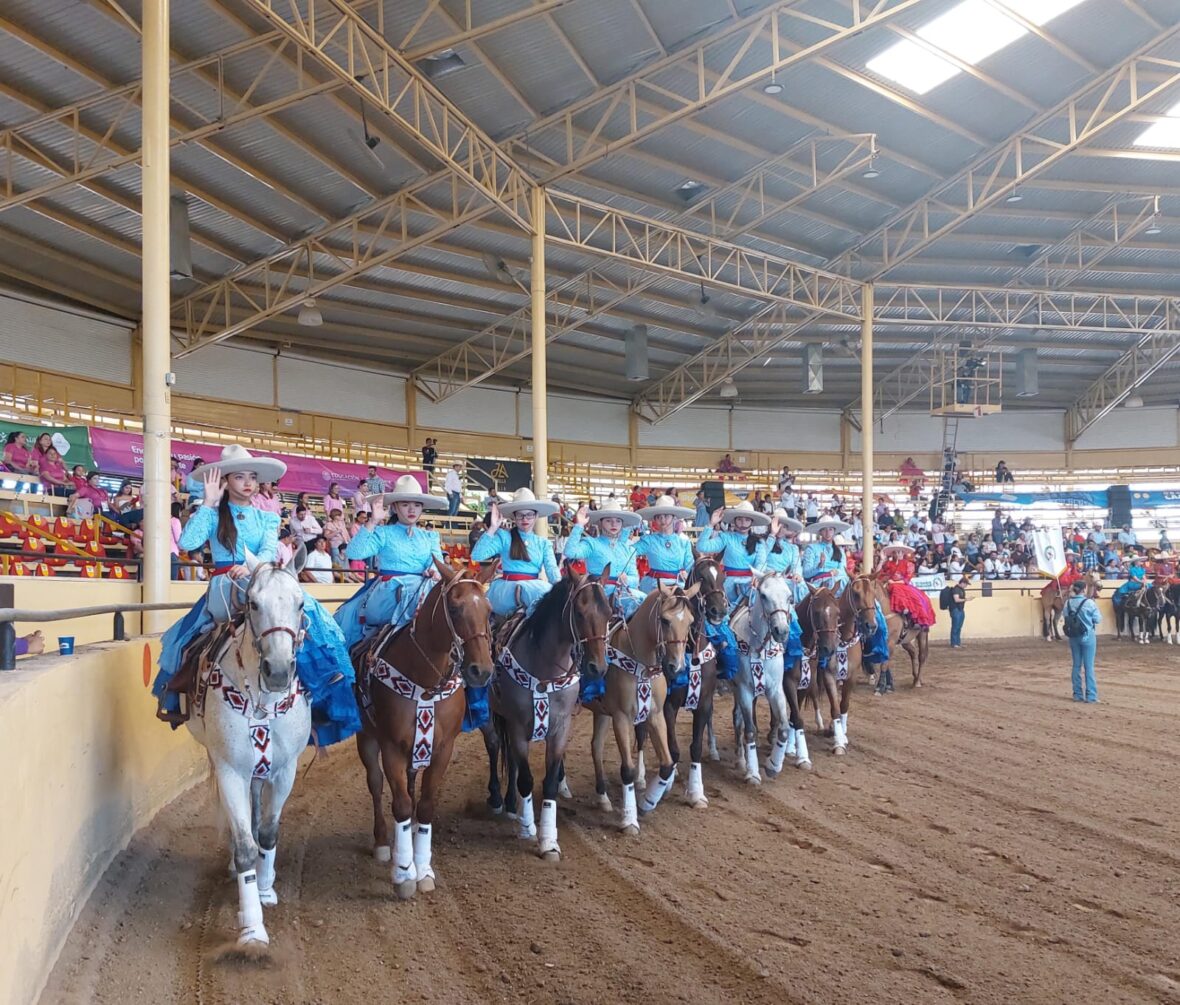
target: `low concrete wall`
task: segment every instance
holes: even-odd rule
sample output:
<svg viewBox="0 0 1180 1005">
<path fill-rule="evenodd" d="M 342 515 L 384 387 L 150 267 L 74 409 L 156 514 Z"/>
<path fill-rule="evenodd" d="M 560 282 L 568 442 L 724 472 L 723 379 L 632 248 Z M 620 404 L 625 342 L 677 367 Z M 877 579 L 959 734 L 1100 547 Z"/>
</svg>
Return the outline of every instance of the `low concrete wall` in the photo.
<svg viewBox="0 0 1180 1005">
<path fill-rule="evenodd" d="M 1040 595 L 1046 580 L 1028 581 L 998 581 L 991 583 L 992 596 L 983 596 L 982 584 L 975 584 L 967 589 L 968 602 L 966 606 L 963 633 L 964 641 L 992 638 L 1040 637 L 1042 633 Z M 1098 605 L 1103 620 L 1099 630 L 1100 634 L 1114 631 L 1114 618 L 1109 598 L 1122 581 L 1105 583 Z M 939 618 L 929 634 L 932 641 L 949 641 L 950 622 L 948 612 L 938 611 L 938 598 L 931 598 Z"/>
<path fill-rule="evenodd" d="M 92 646 L 70 657 L 48 656 L 21 662 L 17 671 L 0 674 L 0 763 L 5 766 L 0 837 L 0 1005 L 26 1005 L 35 1001 L 80 909 L 112 859 L 163 806 L 206 774 L 205 751 L 182 729 L 174 732 L 154 718 L 155 703 L 144 683 L 145 647 L 153 664 L 159 643 L 141 640 Z M 108 590 L 127 584 L 106 584 Z"/>
</svg>

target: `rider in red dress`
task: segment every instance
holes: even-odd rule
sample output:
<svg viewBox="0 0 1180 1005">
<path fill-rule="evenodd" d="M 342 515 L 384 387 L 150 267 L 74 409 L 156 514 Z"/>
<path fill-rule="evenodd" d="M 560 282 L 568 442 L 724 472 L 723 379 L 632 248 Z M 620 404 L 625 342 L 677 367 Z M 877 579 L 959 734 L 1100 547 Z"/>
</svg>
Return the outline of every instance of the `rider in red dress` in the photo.
<svg viewBox="0 0 1180 1005">
<path fill-rule="evenodd" d="M 915 550 L 903 544 L 893 543 L 884 546 L 881 550 L 883 561 L 877 571 L 878 578 L 885 583 L 889 593 L 891 609 L 896 613 L 906 614 L 919 626 L 928 627 L 934 624 L 936 617 L 927 595 L 910 584 L 916 570 L 911 557 Z"/>
</svg>

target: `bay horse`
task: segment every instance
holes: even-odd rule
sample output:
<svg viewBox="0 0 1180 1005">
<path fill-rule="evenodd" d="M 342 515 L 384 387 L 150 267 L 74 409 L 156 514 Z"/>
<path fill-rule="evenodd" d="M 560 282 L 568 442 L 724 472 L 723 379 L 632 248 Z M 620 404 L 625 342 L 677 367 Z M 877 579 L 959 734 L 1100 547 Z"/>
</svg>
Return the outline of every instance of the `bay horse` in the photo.
<svg viewBox="0 0 1180 1005">
<path fill-rule="evenodd" d="M 511 633 L 496 655 L 496 670 L 491 693 L 494 729 L 484 731 L 491 772 L 489 791 L 494 810 L 499 796 L 498 765 L 503 757 L 509 794 L 519 796 L 518 836 L 525 840 L 537 839 L 537 853 L 548 861 L 560 861 L 556 816 L 557 799 L 564 774 L 564 760 L 572 715 L 578 702 L 580 673 L 599 680 L 606 672 L 606 636 L 612 608 L 600 580 L 609 580 L 609 565 L 600 577 L 593 578 L 568 571 Z M 539 827 L 534 822 L 533 799 L 534 778 L 528 761 L 531 742 L 545 743 L 545 766 Z"/>
<path fill-rule="evenodd" d="M 891 672 L 892 654 L 898 648 L 904 649 L 910 661 L 914 688 L 922 687 L 921 676 L 929 657 L 929 627 L 917 625 L 908 617 L 893 610 L 887 584 L 878 579 L 873 579 L 875 598 L 881 605 L 886 622 L 891 658 L 884 668 L 876 670 L 878 674 L 888 670 L 889 689 L 892 690 L 892 676 Z"/>
<path fill-rule="evenodd" d="M 375 857 L 381 863 L 392 862 L 392 879 L 399 900 L 434 891 L 437 876 L 432 864 L 432 830 L 438 793 L 450 762 L 467 703 L 463 687 L 484 687 L 493 673 L 489 628 L 491 608 L 483 587 L 495 572 L 496 562 L 488 565 L 472 578 L 435 559 L 442 580 L 431 589 L 408 624 L 379 638 L 367 655 L 357 661 L 357 696 L 362 709 L 362 729 L 357 735 L 357 746 L 373 801 Z M 384 780 L 391 786 L 394 835 L 392 853 L 382 803 Z M 421 791 L 414 796 L 417 771 L 423 770 Z"/>
<path fill-rule="evenodd" d="M 199 675 L 187 728 L 207 750 L 220 802 L 229 823 L 232 861 L 239 894 L 238 946 L 270 944 L 261 909 L 279 902 L 274 889 L 276 849 L 281 812 L 295 781 L 298 759 L 307 746 L 311 731 L 311 706 L 296 673 L 296 658 L 304 637 L 304 592 L 297 578 L 305 555 L 302 549 L 290 569 L 270 563 L 252 565 L 252 574 L 243 591 L 240 581 L 233 583 L 235 616 L 225 629 L 227 636 Z M 244 601 L 236 601 L 237 593 L 244 592 Z"/>
<path fill-rule="evenodd" d="M 686 587 L 700 582 L 700 591 L 693 600 L 694 625 L 688 680 L 683 686 L 669 686 L 663 709 L 671 758 L 674 764 L 680 764 L 680 751 L 676 730 L 677 715 L 683 707 L 692 713 L 692 736 L 689 749 L 690 765 L 685 788 L 685 801 L 694 808 L 706 808 L 708 803 L 703 784 L 702 763 L 706 736 L 711 733 L 714 697 L 718 678 L 716 653 L 705 635 L 705 624 L 721 625 L 730 610 L 724 587 L 725 573 L 720 563 L 709 556 L 698 556 L 686 580 Z M 648 727 L 646 722 L 636 726 L 638 755 L 637 782 L 641 787 L 645 784 L 644 750 Z"/>
<path fill-rule="evenodd" d="M 676 777 L 668 743 L 666 722 L 662 714 L 651 715 L 664 707 L 668 684 L 683 666 L 694 620 L 692 601 L 702 588 L 700 582 L 686 588 L 660 585 L 650 593 L 627 621 L 617 623 L 608 634 L 606 688 L 603 696 L 587 704 L 594 714 L 592 747 L 598 802 L 602 810 L 611 812 L 603 757 L 607 730 L 613 725 L 620 756 L 620 773 L 624 795 L 619 828 L 627 835 L 638 835 L 639 827 L 635 787 L 637 771 L 631 748 L 636 725 L 647 722 L 660 767 L 658 775 L 651 778 L 645 791 L 642 811 L 652 813 Z"/>
<path fill-rule="evenodd" d="M 1158 598 L 1152 585 L 1146 582 L 1138 589 L 1125 594 L 1121 604 L 1113 604 L 1116 624 L 1116 640 L 1121 638 L 1125 626 L 1129 638 L 1141 644 L 1148 644 L 1158 621 L 1160 599 Z"/>
<path fill-rule="evenodd" d="M 1042 630 L 1044 641 L 1058 641 L 1063 638 L 1059 627 L 1063 612 L 1065 600 L 1068 599 L 1069 588 L 1062 589 L 1060 580 L 1056 579 L 1046 585 L 1041 591 L 1040 598 L 1042 613 Z M 1087 584 L 1086 596 L 1092 599 L 1097 598 L 1102 578 L 1096 570 L 1091 570 L 1083 576 Z"/>
<path fill-rule="evenodd" d="M 739 670 L 735 679 L 734 730 L 738 769 L 745 772 L 745 782 L 761 784 L 756 740 L 755 701 L 765 695 L 771 710 L 771 749 L 766 765 L 767 774 L 773 777 L 781 773 L 792 730 L 802 729 L 797 690 L 784 673 L 787 646 L 794 617 L 793 592 L 790 581 L 776 573 L 770 573 L 753 581 L 749 601 L 733 616 L 733 626 L 739 649 Z"/>
<path fill-rule="evenodd" d="M 1180 641 L 1180 583 L 1169 582 L 1165 589 L 1165 601 L 1161 608 L 1160 613 L 1159 625 L 1165 641 L 1170 645 Z"/>
<path fill-rule="evenodd" d="M 853 661 L 852 646 L 844 639 L 844 633 L 854 634 L 853 622 L 842 627 L 840 613 L 841 603 L 829 588 L 809 586 L 810 593 L 795 607 L 802 631 L 803 657 L 801 662 L 807 665 L 798 685 L 813 701 L 817 727 L 822 731 L 824 727 L 819 701 L 821 693 L 827 696 L 830 710 L 834 754 L 843 756 L 847 749 L 846 719 L 851 693 L 850 668 Z"/>
</svg>

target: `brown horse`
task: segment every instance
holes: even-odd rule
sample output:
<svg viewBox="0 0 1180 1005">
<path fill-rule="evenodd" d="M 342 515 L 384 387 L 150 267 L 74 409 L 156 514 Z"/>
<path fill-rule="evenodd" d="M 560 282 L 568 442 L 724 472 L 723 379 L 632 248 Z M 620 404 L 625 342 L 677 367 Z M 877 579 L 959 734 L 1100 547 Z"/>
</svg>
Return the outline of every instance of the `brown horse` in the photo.
<svg viewBox="0 0 1180 1005">
<path fill-rule="evenodd" d="M 848 616 L 845 625 L 841 623 L 841 602 L 828 587 L 810 588 L 812 592 L 795 607 L 802 631 L 803 661 L 806 665 L 798 687 L 806 692 L 814 704 L 817 727 L 822 731 L 824 727 L 819 702 L 821 694 L 828 698 L 834 747 L 832 752 L 841 756 L 846 752 L 847 742 L 845 727 L 851 695 L 851 666 L 859 664 L 859 642 L 856 638 L 854 618 Z"/>
<path fill-rule="evenodd" d="M 378 861 L 390 862 L 391 852 L 387 825 L 382 810 L 383 778 L 390 783 L 395 830 L 392 877 L 399 899 L 409 899 L 417 893 L 434 891 L 436 875 L 431 864 L 431 837 L 436 799 L 460 731 L 466 703 L 463 687 L 484 687 L 493 671 L 489 631 L 491 609 L 483 586 L 495 572 L 494 562 L 473 579 L 436 560 L 442 581 L 431 590 L 409 623 L 379 639 L 357 670 L 357 693 L 363 712 L 357 743 L 373 802 L 375 854 Z M 414 783 L 418 769 L 424 769 L 421 792 L 414 798 Z M 455 648 L 462 653 L 455 667 Z M 412 833 L 412 817 L 419 825 Z"/>
<path fill-rule="evenodd" d="M 1063 637 L 1059 628 L 1065 602 L 1069 594 L 1069 587 L 1062 587 L 1060 580 L 1054 579 L 1041 590 L 1040 599 L 1042 614 L 1042 632 L 1045 641 L 1060 641 Z M 1084 577 L 1087 585 L 1086 596 L 1092 599 L 1096 598 L 1101 588 L 1101 575 L 1095 570 L 1090 570 Z"/>
<path fill-rule="evenodd" d="M 699 582 L 690 587 L 661 586 L 651 592 L 627 622 L 617 624 L 610 632 L 607 654 L 608 664 L 605 694 L 587 705 L 595 713 L 592 749 L 599 806 L 609 813 L 610 807 L 603 756 L 607 730 L 613 725 L 621 762 L 620 773 L 623 786 L 623 805 L 620 829 L 631 836 L 639 834 L 639 826 L 635 789 L 636 769 L 631 747 L 636 726 L 646 721 L 660 765 L 659 774 L 650 780 L 643 801 L 644 813 L 652 812 L 675 779 L 675 767 L 668 745 L 666 721 L 662 715 L 651 713 L 663 709 L 669 683 L 683 666 L 694 620 L 691 601 L 702 588 Z"/>
<path fill-rule="evenodd" d="M 878 579 L 873 579 L 873 585 L 876 600 L 880 602 L 886 621 L 888 636 L 888 644 L 892 654 L 899 646 L 906 652 L 910 660 L 914 687 L 922 687 L 921 675 L 929 656 L 929 628 L 915 624 L 911 619 L 893 610 L 887 584 Z M 876 669 L 877 695 L 893 689 L 891 661 Z"/>
<path fill-rule="evenodd" d="M 601 577 L 591 578 L 568 572 L 537 604 L 531 614 L 522 620 L 497 654 L 495 678 L 490 696 L 496 730 L 484 732 L 491 768 L 489 791 L 494 799 L 499 798 L 498 761 L 503 754 L 509 793 L 519 796 L 519 838 L 538 841 L 537 853 L 547 860 L 560 861 L 556 816 L 557 799 L 564 772 L 563 761 L 568 744 L 571 718 L 578 701 L 580 672 L 599 679 L 606 673 L 606 640 L 611 607 L 600 580 L 609 579 L 609 565 Z M 533 798 L 534 781 L 529 762 L 530 744 L 535 741 L 545 742 L 545 770 L 539 828 L 534 823 Z"/>
<path fill-rule="evenodd" d="M 724 587 L 725 573 L 720 563 L 710 557 L 697 557 L 686 581 L 686 586 L 700 585 L 700 591 L 694 599 L 694 627 L 688 680 L 683 686 L 669 686 L 663 710 L 672 763 L 679 765 L 680 753 L 676 732 L 676 722 L 679 711 L 687 707 L 692 715 L 692 738 L 690 744 L 690 767 L 685 789 L 685 799 L 693 808 L 705 808 L 708 804 L 703 785 L 702 764 L 706 734 L 711 728 L 714 696 L 717 682 L 717 658 L 712 646 L 705 636 L 705 623 L 720 625 L 728 613 L 729 606 Z M 643 755 L 648 726 L 646 722 L 636 727 L 638 755 L 637 783 L 644 786 Z"/>
</svg>

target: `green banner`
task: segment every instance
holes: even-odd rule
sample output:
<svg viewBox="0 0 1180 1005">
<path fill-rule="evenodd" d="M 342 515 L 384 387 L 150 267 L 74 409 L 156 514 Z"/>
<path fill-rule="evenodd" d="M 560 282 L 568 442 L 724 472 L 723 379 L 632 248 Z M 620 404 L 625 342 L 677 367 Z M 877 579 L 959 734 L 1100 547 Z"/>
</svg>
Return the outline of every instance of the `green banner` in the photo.
<svg viewBox="0 0 1180 1005">
<path fill-rule="evenodd" d="M 94 468 L 94 462 L 90 444 L 88 427 L 82 426 L 55 427 L 0 421 L 0 451 L 12 431 L 18 431 L 26 434 L 30 449 L 38 437 L 48 434 L 61 455 L 68 472 L 75 464 L 82 464 L 88 472 Z"/>
</svg>

